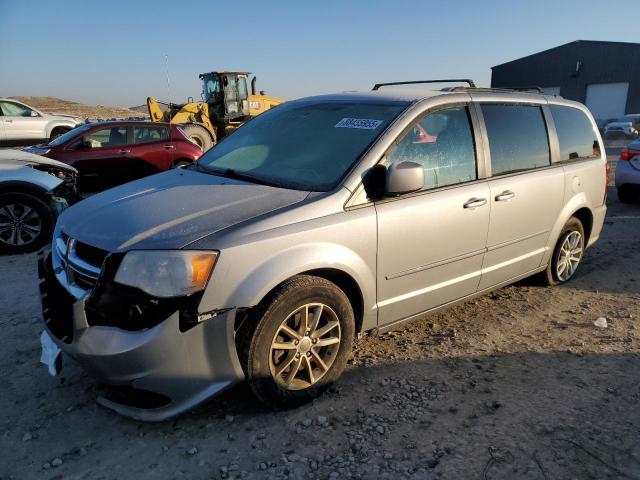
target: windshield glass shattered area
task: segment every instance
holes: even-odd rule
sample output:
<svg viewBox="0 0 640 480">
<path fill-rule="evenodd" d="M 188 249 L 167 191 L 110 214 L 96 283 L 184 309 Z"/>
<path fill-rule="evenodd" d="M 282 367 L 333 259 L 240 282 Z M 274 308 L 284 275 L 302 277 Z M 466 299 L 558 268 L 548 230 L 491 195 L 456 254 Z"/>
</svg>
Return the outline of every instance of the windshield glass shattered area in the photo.
<svg viewBox="0 0 640 480">
<path fill-rule="evenodd" d="M 238 174 L 287 188 L 316 191 L 327 191 L 335 187 L 369 146 L 407 106 L 406 102 L 372 103 L 337 101 L 314 103 L 293 103 L 281 105 L 255 118 L 206 153 L 198 162 L 201 168 L 211 172 Z"/>
</svg>

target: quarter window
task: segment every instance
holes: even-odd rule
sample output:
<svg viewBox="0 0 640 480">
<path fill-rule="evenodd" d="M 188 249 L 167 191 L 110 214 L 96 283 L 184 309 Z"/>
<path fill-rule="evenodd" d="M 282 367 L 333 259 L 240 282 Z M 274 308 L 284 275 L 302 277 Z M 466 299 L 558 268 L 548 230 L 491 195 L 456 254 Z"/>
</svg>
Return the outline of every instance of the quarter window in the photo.
<svg viewBox="0 0 640 480">
<path fill-rule="evenodd" d="M 467 107 L 460 106 L 436 111 L 427 115 L 418 121 L 399 141 L 396 147 L 388 156 L 389 164 L 405 161 L 411 161 L 423 165 L 425 176 L 425 184 L 424 189 L 431 189 L 471 181 L 477 179 L 475 147 Z"/>
<path fill-rule="evenodd" d="M 486 104 L 481 106 L 489 140 L 492 175 L 499 175 L 542 167 L 550 165 L 550 153 L 547 132 L 542 111 L 539 106 L 519 105 L 494 105 Z"/>
<path fill-rule="evenodd" d="M 169 138 L 168 131 L 167 127 L 153 126 L 134 126 L 133 128 L 134 144 L 140 144 L 166 140 Z"/>
<path fill-rule="evenodd" d="M 600 156 L 600 148 L 597 136 L 591 122 L 588 118 L 581 110 L 574 108 L 555 105 L 551 105 L 550 108 L 554 121 L 560 148 L 560 161 L 564 161 L 575 160 L 583 158 L 591 158 Z"/>
</svg>

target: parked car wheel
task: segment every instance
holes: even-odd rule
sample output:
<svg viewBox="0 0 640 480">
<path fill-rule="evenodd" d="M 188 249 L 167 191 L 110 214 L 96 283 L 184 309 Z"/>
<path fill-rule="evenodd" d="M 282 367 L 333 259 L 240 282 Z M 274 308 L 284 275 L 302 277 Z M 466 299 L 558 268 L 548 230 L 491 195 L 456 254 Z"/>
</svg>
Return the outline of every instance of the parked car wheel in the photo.
<svg viewBox="0 0 640 480">
<path fill-rule="evenodd" d="M 193 163 L 192 161 L 182 159 L 174 162 L 172 168 L 183 168 L 187 167 Z"/>
<path fill-rule="evenodd" d="M 580 263 L 584 253 L 585 243 L 584 229 L 580 219 L 573 217 L 567 221 L 557 242 L 553 253 L 545 274 L 547 285 L 555 285 L 567 282 L 573 277 Z"/>
<path fill-rule="evenodd" d="M 285 408 L 299 405 L 316 397 L 340 376 L 347 362 L 353 342 L 355 326 L 353 310 L 345 294 L 334 284 L 322 278 L 304 275 L 292 278 L 279 287 L 256 313 L 257 324 L 252 334 L 246 333 L 240 354 L 244 359 L 247 379 L 255 395 L 264 403 L 275 408 Z"/>
<path fill-rule="evenodd" d="M 35 251 L 44 245 L 50 238 L 53 227 L 53 221 L 52 216 L 46 204 L 36 197 L 25 193 L 0 194 L 0 252 L 11 254 L 25 253 Z"/>
<path fill-rule="evenodd" d="M 619 201 L 623 203 L 634 203 L 639 200 L 640 196 L 640 188 L 635 188 L 631 185 L 623 185 L 617 188 L 617 193 Z"/>
<path fill-rule="evenodd" d="M 49 141 L 51 141 L 70 131 L 72 129 L 68 128 L 55 128 L 52 132 L 50 136 Z"/>
</svg>

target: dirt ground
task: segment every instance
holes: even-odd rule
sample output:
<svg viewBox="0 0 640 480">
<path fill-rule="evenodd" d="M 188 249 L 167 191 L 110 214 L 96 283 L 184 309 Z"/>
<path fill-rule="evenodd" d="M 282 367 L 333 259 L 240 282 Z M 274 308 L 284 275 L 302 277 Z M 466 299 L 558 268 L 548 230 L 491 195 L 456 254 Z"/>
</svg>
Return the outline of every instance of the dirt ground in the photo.
<svg viewBox="0 0 640 480">
<path fill-rule="evenodd" d="M 131 110 L 127 108 L 105 106 L 101 105 L 94 106 L 52 97 L 26 96 L 14 96 L 13 98 L 42 111 L 46 113 L 74 115 L 93 120 L 102 119 L 138 117 L 142 118 L 147 116 L 147 112 L 142 112 Z"/>
<path fill-rule="evenodd" d="M 609 210 L 601 240 L 588 252 L 575 278 L 565 286 L 548 289 L 528 280 L 414 322 L 406 330 L 357 340 L 354 357 L 345 375 L 331 391 L 309 405 L 283 413 L 264 410 L 242 385 L 184 416 L 159 424 L 143 424 L 119 416 L 95 404 L 96 386 L 74 363 L 65 362 L 62 379 L 53 379 L 39 363 L 41 321 L 34 255 L 0 258 L 0 324 L 3 334 L 0 343 L 0 479 L 174 479 L 259 478 L 340 479 L 344 478 L 535 479 L 587 479 L 640 478 L 640 234 L 640 205 L 620 205 L 612 188 L 609 197 Z M 608 328 L 597 328 L 593 322 L 599 317 L 606 317 Z"/>
</svg>

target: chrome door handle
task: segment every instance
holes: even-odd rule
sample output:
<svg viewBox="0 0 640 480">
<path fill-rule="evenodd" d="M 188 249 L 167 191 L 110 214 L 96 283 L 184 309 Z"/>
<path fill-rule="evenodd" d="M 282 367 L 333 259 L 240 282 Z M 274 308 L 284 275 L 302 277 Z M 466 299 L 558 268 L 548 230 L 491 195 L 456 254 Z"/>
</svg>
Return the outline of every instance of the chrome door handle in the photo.
<svg viewBox="0 0 640 480">
<path fill-rule="evenodd" d="M 122 149 L 124 150 L 119 150 L 119 153 L 122 154 L 127 154 L 131 152 L 131 150 L 130 150 Z"/>
<path fill-rule="evenodd" d="M 485 205 L 487 202 L 487 200 L 483 198 L 477 199 L 479 198 L 470 198 L 463 206 L 464 208 L 471 209 Z"/>
<path fill-rule="evenodd" d="M 507 190 L 503 192 L 495 197 L 495 201 L 508 201 L 514 198 L 515 197 L 515 193 Z"/>
<path fill-rule="evenodd" d="M 164 148 L 167 149 L 175 149 L 175 146 L 173 145 L 164 145 Z"/>
<path fill-rule="evenodd" d="M 7 119 L 4 121 L 7 123 L 13 123 L 13 120 Z"/>
</svg>

